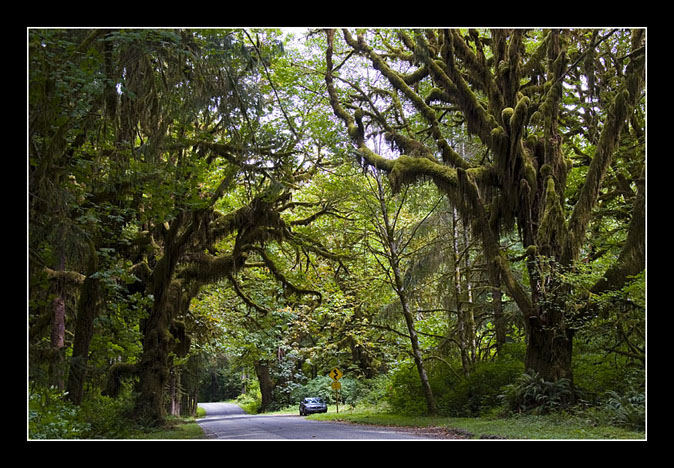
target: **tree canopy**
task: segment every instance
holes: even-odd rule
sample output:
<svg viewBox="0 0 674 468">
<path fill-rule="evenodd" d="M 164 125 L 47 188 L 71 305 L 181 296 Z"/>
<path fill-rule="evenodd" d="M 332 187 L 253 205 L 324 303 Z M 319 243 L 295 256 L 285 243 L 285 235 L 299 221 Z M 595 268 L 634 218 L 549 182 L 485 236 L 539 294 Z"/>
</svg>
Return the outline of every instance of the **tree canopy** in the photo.
<svg viewBox="0 0 674 468">
<path fill-rule="evenodd" d="M 200 393 L 235 392 L 234 379 L 259 389 L 262 410 L 294 401 L 297 392 L 338 365 L 349 373 L 344 395 L 355 397 L 382 378 L 404 381 L 409 362 L 427 413 L 457 408 L 457 385 L 476 385 L 488 362 L 497 362 L 501 387 L 525 370 L 547 382 L 572 382 L 568 405 L 582 397 L 585 359 L 603 353 L 616 357 L 621 369 L 645 368 L 645 29 L 395 29 L 305 30 L 295 35 L 276 29 L 29 29 L 28 177 L 29 371 L 31 396 L 50 386 L 64 393 L 73 405 L 128 397 L 135 420 L 162 425 L 169 413 L 193 412 Z"/>
</svg>

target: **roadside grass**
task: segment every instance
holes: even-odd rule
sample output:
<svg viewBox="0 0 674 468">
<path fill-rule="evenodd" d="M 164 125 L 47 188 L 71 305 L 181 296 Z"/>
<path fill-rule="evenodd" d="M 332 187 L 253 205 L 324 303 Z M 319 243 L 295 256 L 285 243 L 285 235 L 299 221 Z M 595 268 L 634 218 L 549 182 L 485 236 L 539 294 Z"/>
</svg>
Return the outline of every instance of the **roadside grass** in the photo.
<svg viewBox="0 0 674 468">
<path fill-rule="evenodd" d="M 473 439 L 488 438 L 556 440 L 603 439 L 645 440 L 645 433 L 607 425 L 595 425 L 581 417 L 555 414 L 547 415 L 520 415 L 508 417 L 470 417 L 466 418 L 448 417 L 408 416 L 389 413 L 376 408 L 358 407 L 341 410 L 337 413 L 329 410 L 328 413 L 307 416 L 311 419 L 341 421 L 363 424 L 424 428 L 439 427 L 469 434 Z"/>
<path fill-rule="evenodd" d="M 129 439 L 149 439 L 151 440 L 166 439 L 174 440 L 179 439 L 201 439 L 205 438 L 203 431 L 196 421 L 196 419 L 205 415 L 205 411 L 198 407 L 196 418 L 175 418 L 170 418 L 165 426 L 160 428 L 150 428 L 144 427 L 131 430 L 127 437 Z"/>
</svg>

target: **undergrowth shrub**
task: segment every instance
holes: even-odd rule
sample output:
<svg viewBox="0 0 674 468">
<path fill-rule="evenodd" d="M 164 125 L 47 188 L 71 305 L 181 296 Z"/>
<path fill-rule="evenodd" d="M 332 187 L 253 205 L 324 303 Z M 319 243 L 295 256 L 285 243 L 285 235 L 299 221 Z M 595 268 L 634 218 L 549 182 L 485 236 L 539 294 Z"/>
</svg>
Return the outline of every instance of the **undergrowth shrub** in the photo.
<svg viewBox="0 0 674 468">
<path fill-rule="evenodd" d="M 444 363 L 428 366 L 427 371 L 432 391 L 441 413 L 450 416 L 477 416 L 489 413 L 500 407 L 502 402 L 499 397 L 506 385 L 513 383 L 524 370 L 519 346 L 510 346 L 491 361 L 482 361 L 475 364 L 468 377 L 461 377 L 455 369 L 461 369 L 460 363 Z M 413 363 L 399 366 L 391 375 L 386 399 L 394 412 L 402 414 L 425 414 L 427 407 L 417 369 Z"/>
<path fill-rule="evenodd" d="M 615 425 L 641 431 L 645 430 L 645 421 L 646 417 L 645 404 L 646 402 L 645 393 L 633 390 L 623 395 L 620 395 L 612 391 L 607 392 L 608 398 L 603 406 L 611 421 Z"/>
<path fill-rule="evenodd" d="M 74 439 L 83 438 L 90 429 L 90 425 L 81 421 L 79 417 L 80 408 L 72 404 L 65 398 L 66 393 L 54 387 L 32 389 L 29 398 L 29 439 Z"/>
<path fill-rule="evenodd" d="M 124 438 L 129 434 L 129 430 L 132 426 L 133 397 L 130 391 L 121 393 L 117 398 L 102 396 L 98 393 L 87 396 L 80 406 L 73 405 L 67 398 L 67 392 L 57 390 L 54 386 L 49 388 L 33 389 L 29 397 L 29 439 L 115 439 Z"/>
<path fill-rule="evenodd" d="M 612 356 L 608 358 L 604 353 L 578 353 L 573 355 L 573 374 L 575 387 L 583 389 L 589 402 L 593 404 L 598 404 L 609 390 L 619 393 L 623 393 L 629 390 L 634 377 L 641 377 L 638 371 L 629 366 L 626 358 L 619 356 Z"/>
<path fill-rule="evenodd" d="M 440 402 L 444 412 L 451 416 L 478 416 L 483 415 L 501 406 L 502 401 L 500 396 L 507 385 L 512 384 L 522 372 L 523 366 L 521 362 L 508 359 L 497 359 L 493 361 L 478 362 L 475 366 L 469 376 L 456 385 L 444 400 Z"/>
<path fill-rule="evenodd" d="M 291 395 L 294 403 L 298 404 L 304 397 L 319 397 L 328 403 L 332 403 L 332 394 L 334 393 L 331 386 L 333 379 L 326 375 L 322 375 L 309 380 L 305 383 L 294 388 Z"/>
<path fill-rule="evenodd" d="M 236 399 L 237 405 L 241 407 L 245 412 L 249 414 L 253 414 L 257 413 L 260 407 L 262 402 L 261 393 L 259 387 L 259 382 L 256 380 L 252 380 L 246 392 L 239 395 Z"/>
<path fill-rule="evenodd" d="M 413 415 L 424 414 L 428 411 L 419 375 L 416 366 L 412 363 L 406 363 L 401 365 L 390 374 L 386 399 L 393 412 L 405 415 Z M 437 386 L 437 375 L 435 375 L 434 384 L 432 388 Z"/>
<path fill-rule="evenodd" d="M 129 389 L 120 393 L 118 397 L 114 398 L 107 396 L 103 396 L 98 393 L 88 396 L 82 404 L 79 411 L 79 419 L 88 423 L 89 429 L 85 434 L 86 438 L 94 439 L 105 438 L 112 438 L 114 439 L 125 438 L 129 435 L 129 430 L 132 426 L 134 401 L 133 400 L 133 393 Z"/>
<path fill-rule="evenodd" d="M 569 407 L 574 400 L 574 391 L 571 381 L 567 379 L 560 379 L 556 381 L 546 381 L 535 371 L 529 370 L 524 373 L 513 383 L 506 386 L 502 397 L 511 411 L 519 413 L 525 412 L 529 412 L 533 414 L 546 414 L 552 411 L 560 410 Z"/>
</svg>

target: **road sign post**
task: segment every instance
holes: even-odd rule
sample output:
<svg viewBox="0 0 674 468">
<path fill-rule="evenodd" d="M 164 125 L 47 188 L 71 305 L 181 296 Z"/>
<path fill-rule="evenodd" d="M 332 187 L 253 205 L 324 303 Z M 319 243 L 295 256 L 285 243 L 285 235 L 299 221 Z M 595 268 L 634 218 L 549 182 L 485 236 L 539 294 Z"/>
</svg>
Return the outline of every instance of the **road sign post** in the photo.
<svg viewBox="0 0 674 468">
<path fill-rule="evenodd" d="M 332 388 L 335 392 L 336 412 L 339 413 L 339 400 L 341 385 L 339 381 L 343 375 L 343 374 L 339 369 L 335 367 L 328 374 L 334 381 L 332 384 Z"/>
</svg>

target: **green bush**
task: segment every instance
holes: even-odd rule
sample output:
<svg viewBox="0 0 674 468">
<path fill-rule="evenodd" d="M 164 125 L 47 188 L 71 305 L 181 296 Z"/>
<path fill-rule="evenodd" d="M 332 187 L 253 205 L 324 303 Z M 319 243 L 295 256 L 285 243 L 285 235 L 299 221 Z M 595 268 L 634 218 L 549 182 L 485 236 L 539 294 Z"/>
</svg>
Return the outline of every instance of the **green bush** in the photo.
<svg viewBox="0 0 674 468">
<path fill-rule="evenodd" d="M 451 368 L 460 369 L 460 364 L 444 362 L 427 367 L 427 371 L 432 391 L 441 413 L 450 416 L 476 416 L 492 411 L 503 403 L 499 397 L 506 385 L 513 383 L 523 371 L 523 366 L 518 348 L 513 347 L 491 361 L 484 361 L 476 363 L 468 377 L 464 378 L 456 374 Z M 402 365 L 390 374 L 388 391 L 386 399 L 394 412 L 401 414 L 423 414 L 428 410 L 416 366 L 412 362 Z"/>
<path fill-rule="evenodd" d="M 359 381 L 362 383 L 362 388 L 360 391 L 358 399 L 356 403 L 364 403 L 371 406 L 375 406 L 385 402 L 387 393 L 387 389 L 389 384 L 389 380 L 387 375 L 380 375 L 372 379 Z"/>
<path fill-rule="evenodd" d="M 259 387 L 259 383 L 257 379 L 253 379 L 250 383 L 246 393 L 241 394 L 236 398 L 236 402 L 247 414 L 256 414 L 262 403 L 261 393 Z"/>
<path fill-rule="evenodd" d="M 427 411 L 427 407 L 417 368 L 413 363 L 407 363 L 398 367 L 390 376 L 386 400 L 390 406 L 393 412 L 404 415 L 414 415 L 423 414 Z"/>
<path fill-rule="evenodd" d="M 598 403 L 608 390 L 619 393 L 623 393 L 628 390 L 633 379 L 632 374 L 636 372 L 627 365 L 626 359 L 620 356 L 607 358 L 605 354 L 595 353 L 579 354 L 573 355 L 573 366 L 574 384 L 577 388 L 581 388 L 591 403 Z"/>
<path fill-rule="evenodd" d="M 236 399 L 237 405 L 241 407 L 246 413 L 251 414 L 256 414 L 261 406 L 261 394 L 257 393 L 248 393 L 239 395 Z"/>
<path fill-rule="evenodd" d="M 574 400 L 574 391 L 571 381 L 567 379 L 560 379 L 556 381 L 546 381 L 535 371 L 529 370 L 521 375 L 515 382 L 506 386 L 503 397 L 511 411 L 520 413 L 523 412 L 530 412 L 533 414 L 544 414 L 554 411 L 568 408 Z"/>
<path fill-rule="evenodd" d="M 116 399 L 95 393 L 87 396 L 80 406 L 73 405 L 67 398 L 67 393 L 52 387 L 46 388 L 33 389 L 29 398 L 29 439 L 111 439 L 126 438 L 134 424 L 132 420 L 133 398 L 130 388 L 124 389 Z"/>
<path fill-rule="evenodd" d="M 512 384 L 523 371 L 523 363 L 507 358 L 498 358 L 493 361 L 478 362 L 473 369 L 469 376 L 456 385 L 441 403 L 442 411 L 451 416 L 478 416 L 497 408 L 502 404 L 501 394 L 506 386 Z"/>
<path fill-rule="evenodd" d="M 612 391 L 607 392 L 608 398 L 604 404 L 603 407 L 614 425 L 625 427 L 629 429 L 637 430 L 641 431 L 645 430 L 645 394 L 638 391 L 631 391 L 623 395 L 620 395 Z"/>
<path fill-rule="evenodd" d="M 133 405 L 134 407 L 133 395 L 129 387 L 121 392 L 119 396 L 115 398 L 100 395 L 100 393 L 89 396 L 82 404 L 79 410 L 79 420 L 85 422 L 89 425 L 89 430 L 83 435 L 87 438 L 93 439 L 106 438 L 126 438 L 132 425 Z"/>
<path fill-rule="evenodd" d="M 80 408 L 69 402 L 66 398 L 66 393 L 53 387 L 33 389 L 29 396 L 29 439 L 74 439 L 83 438 L 91 428 L 89 424 L 81 422 L 79 415 Z"/>
<path fill-rule="evenodd" d="M 331 384 L 334 380 L 328 376 L 319 376 L 306 382 L 305 384 L 297 386 L 292 390 L 291 394 L 292 404 L 298 404 L 304 397 L 320 397 L 330 404 L 332 401 L 332 395 L 334 392 L 331 388 Z"/>
</svg>

